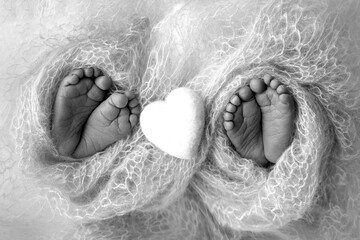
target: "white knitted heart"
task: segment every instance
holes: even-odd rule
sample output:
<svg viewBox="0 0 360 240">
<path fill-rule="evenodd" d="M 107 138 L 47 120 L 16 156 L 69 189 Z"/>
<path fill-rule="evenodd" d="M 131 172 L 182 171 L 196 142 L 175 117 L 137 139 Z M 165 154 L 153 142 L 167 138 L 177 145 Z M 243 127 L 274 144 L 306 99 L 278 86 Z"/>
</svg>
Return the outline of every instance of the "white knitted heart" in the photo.
<svg viewBox="0 0 360 240">
<path fill-rule="evenodd" d="M 169 93 L 165 101 L 156 101 L 146 106 L 143 110 L 140 117 L 140 124 L 143 132 L 149 141 L 165 152 L 178 158 L 185 159 L 190 159 L 194 156 L 199 144 L 204 125 L 204 117 L 205 113 L 203 100 L 199 95 L 190 89 L 184 87 L 176 89 Z"/>
</svg>

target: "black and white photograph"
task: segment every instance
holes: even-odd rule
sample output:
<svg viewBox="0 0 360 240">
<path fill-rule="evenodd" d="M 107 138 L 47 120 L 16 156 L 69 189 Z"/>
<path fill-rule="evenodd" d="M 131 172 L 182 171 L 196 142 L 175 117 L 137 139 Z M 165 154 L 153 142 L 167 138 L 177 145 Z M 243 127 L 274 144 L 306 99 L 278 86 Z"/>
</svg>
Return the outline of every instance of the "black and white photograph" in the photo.
<svg viewBox="0 0 360 240">
<path fill-rule="evenodd" d="M 360 240 L 360 0 L 0 0 L 0 240 Z"/>
</svg>

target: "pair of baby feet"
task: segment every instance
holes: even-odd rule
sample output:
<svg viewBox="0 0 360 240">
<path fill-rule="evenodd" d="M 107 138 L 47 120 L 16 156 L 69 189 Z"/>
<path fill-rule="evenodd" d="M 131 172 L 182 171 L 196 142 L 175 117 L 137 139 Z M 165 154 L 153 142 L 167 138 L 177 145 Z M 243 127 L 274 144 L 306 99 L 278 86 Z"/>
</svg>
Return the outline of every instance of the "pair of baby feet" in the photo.
<svg viewBox="0 0 360 240">
<path fill-rule="evenodd" d="M 89 156 L 103 150 L 111 144 L 130 135 L 138 121 L 140 110 L 139 102 L 134 94 L 128 91 L 122 93 L 116 92 L 109 95 L 109 90 L 112 85 L 112 80 L 95 67 L 81 69 L 74 69 L 61 83 L 55 101 L 51 133 L 60 154 L 76 158 L 81 158 Z M 290 144 L 293 130 L 294 116 L 294 100 L 286 87 L 268 74 L 261 79 L 254 79 L 250 81 L 250 85 L 240 88 L 238 92 L 233 95 L 226 107 L 224 114 L 224 127 L 231 142 L 238 153 L 243 157 L 254 159 L 258 164 L 265 166 L 269 161 L 275 163 L 279 156 Z"/>
<path fill-rule="evenodd" d="M 224 127 L 228 137 L 233 146 L 239 154 L 243 157 L 255 160 L 260 166 L 265 166 L 270 163 L 275 163 L 281 155 L 291 143 L 293 135 L 295 119 L 295 102 L 287 87 L 270 75 L 266 74 L 261 78 L 257 78 L 250 80 L 249 84 L 241 88 L 232 96 L 227 105 L 223 116 L 224 120 Z"/>
<path fill-rule="evenodd" d="M 109 90 L 112 85 L 112 81 L 109 77 L 104 75 L 100 69 L 91 67 L 90 68 L 78 69 L 73 70 L 61 83 L 55 100 L 51 134 L 55 142 L 56 147 L 61 155 L 77 158 L 81 158 L 89 156 L 104 149 L 119 139 L 125 138 L 130 134 L 133 127 L 137 124 L 140 111 L 139 103 L 135 95 L 129 91 L 121 92 L 115 92 L 109 95 Z"/>
</svg>

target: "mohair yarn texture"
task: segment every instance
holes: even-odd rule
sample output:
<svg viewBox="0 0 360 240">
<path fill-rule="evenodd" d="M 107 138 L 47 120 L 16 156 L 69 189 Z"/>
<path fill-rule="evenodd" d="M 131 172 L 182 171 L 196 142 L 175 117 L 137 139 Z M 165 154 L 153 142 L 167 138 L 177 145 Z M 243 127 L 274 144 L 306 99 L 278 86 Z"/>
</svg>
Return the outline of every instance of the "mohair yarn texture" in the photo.
<svg viewBox="0 0 360 240">
<path fill-rule="evenodd" d="M 359 1 L 309 1 L 294 0 L 272 1 L 231 1 L 148 1 L 128 1 L 92 3 L 97 12 L 84 18 L 82 24 L 72 30 L 64 43 L 56 42 L 33 66 L 33 71 L 27 74 L 14 120 L 16 136 L 16 149 L 22 173 L 31 182 L 37 198 L 45 201 L 54 214 L 63 217 L 66 227 L 53 229 L 51 239 L 351 239 L 360 237 L 359 222 L 360 165 L 359 160 L 359 117 L 360 31 L 356 23 L 360 22 Z M 128 138 L 118 141 L 101 152 L 80 161 L 71 161 L 59 155 L 50 136 L 53 105 L 60 82 L 73 68 L 97 66 L 114 81 L 111 91 L 131 90 L 138 95 L 142 108 L 155 101 L 162 100 L 174 89 L 184 87 L 191 89 L 200 95 L 204 101 L 205 121 L 198 149 L 190 160 L 173 157 L 158 148 L 146 139 L 139 124 Z M 234 151 L 222 126 L 222 114 L 227 103 L 234 92 L 253 78 L 262 76 L 267 73 L 273 75 L 288 86 L 296 102 L 296 127 L 292 143 L 273 167 L 267 169 L 256 166 L 252 159 L 244 159 Z M 21 218 L 2 215 L 18 224 Z"/>
</svg>

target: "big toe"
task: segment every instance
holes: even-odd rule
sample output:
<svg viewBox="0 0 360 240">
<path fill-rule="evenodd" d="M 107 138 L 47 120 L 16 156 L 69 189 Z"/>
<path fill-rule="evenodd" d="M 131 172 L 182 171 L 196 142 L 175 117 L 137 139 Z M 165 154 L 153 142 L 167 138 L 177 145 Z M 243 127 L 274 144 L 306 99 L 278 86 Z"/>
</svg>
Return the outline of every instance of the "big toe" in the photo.
<svg viewBox="0 0 360 240">
<path fill-rule="evenodd" d="M 249 86 L 250 84 L 250 89 L 255 93 L 261 93 L 265 91 L 267 87 L 265 83 L 262 79 L 258 78 L 256 78 L 251 80 Z"/>
<path fill-rule="evenodd" d="M 254 93 L 249 86 L 245 86 L 241 88 L 238 93 L 240 98 L 242 102 L 242 114 L 244 118 L 251 118 L 257 115 L 259 109 L 257 104 L 255 100 L 255 96 Z M 236 119 L 236 114 L 235 117 Z"/>
<path fill-rule="evenodd" d="M 107 90 L 109 90 L 111 86 L 112 82 L 110 78 L 106 76 L 100 76 L 95 79 L 95 83 L 89 91 L 87 95 L 89 98 L 98 102 L 103 101 L 105 97 Z"/>
<path fill-rule="evenodd" d="M 100 89 L 104 91 L 109 90 L 112 84 L 112 80 L 107 76 L 103 75 L 104 76 L 100 76 L 95 79 L 95 85 Z"/>
<path fill-rule="evenodd" d="M 100 105 L 97 109 L 100 113 L 100 116 L 106 120 L 107 124 L 105 125 L 110 125 L 119 115 L 121 108 L 123 108 L 127 105 L 128 101 L 127 97 L 123 94 L 118 93 L 114 93 L 111 95 L 103 102 Z"/>
<path fill-rule="evenodd" d="M 240 88 L 238 93 L 241 100 L 247 102 L 251 101 L 254 97 L 254 95 L 252 91 L 249 86 L 245 86 L 241 88 Z"/>
</svg>

